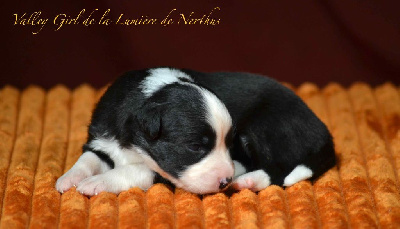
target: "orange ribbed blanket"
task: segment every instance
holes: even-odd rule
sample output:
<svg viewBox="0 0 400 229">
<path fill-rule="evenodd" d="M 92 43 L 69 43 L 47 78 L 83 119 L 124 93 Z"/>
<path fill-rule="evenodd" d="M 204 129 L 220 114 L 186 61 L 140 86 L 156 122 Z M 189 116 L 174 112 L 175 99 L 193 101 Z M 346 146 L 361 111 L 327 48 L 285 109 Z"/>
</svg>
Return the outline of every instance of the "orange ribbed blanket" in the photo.
<svg viewBox="0 0 400 229">
<path fill-rule="evenodd" d="M 295 90 L 329 128 L 333 135 L 339 164 L 312 184 L 307 180 L 284 189 L 273 185 L 255 194 L 247 189 L 229 196 L 222 193 L 200 196 L 178 189 L 173 192 L 170 188 L 157 183 L 146 192 L 133 188 L 120 194 L 102 193 L 89 199 L 72 189 L 62 195 L 54 189 L 56 179 L 71 167 L 81 154 L 81 146 L 85 142 L 92 109 L 104 89 L 97 91 L 85 84 L 73 90 L 58 85 L 49 91 L 33 86 L 21 91 L 7 85 L 0 90 L 0 228 L 143 228 L 315 228 L 400 228 L 400 92 L 399 88 L 389 83 L 373 88 L 364 83 L 357 83 L 348 88 L 333 83 L 321 89 L 310 83 L 305 83 Z"/>
</svg>

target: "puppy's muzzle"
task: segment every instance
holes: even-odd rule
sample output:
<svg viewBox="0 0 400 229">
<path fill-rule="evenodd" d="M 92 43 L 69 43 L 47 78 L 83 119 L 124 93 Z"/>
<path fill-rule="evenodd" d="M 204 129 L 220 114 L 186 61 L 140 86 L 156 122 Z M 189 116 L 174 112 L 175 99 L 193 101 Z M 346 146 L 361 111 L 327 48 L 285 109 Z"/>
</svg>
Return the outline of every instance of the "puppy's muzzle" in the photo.
<svg viewBox="0 0 400 229">
<path fill-rule="evenodd" d="M 221 190 L 227 187 L 232 181 L 232 177 L 227 177 L 220 180 L 220 182 L 219 189 Z"/>
</svg>

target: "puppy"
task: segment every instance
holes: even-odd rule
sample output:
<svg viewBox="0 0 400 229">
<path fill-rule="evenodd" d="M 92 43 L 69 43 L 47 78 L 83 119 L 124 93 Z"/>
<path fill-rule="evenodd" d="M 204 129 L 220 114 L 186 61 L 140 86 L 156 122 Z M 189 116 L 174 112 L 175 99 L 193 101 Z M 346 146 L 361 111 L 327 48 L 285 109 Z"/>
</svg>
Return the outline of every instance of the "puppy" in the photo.
<svg viewBox="0 0 400 229">
<path fill-rule="evenodd" d="M 56 187 L 61 193 L 76 185 L 77 190 L 86 195 L 95 195 L 103 191 L 117 193 L 135 186 L 145 190 L 156 182 L 169 182 L 176 186 L 195 193 L 201 194 L 217 192 L 223 190 L 233 181 L 233 187 L 240 190 L 246 188 L 256 191 L 263 189 L 272 184 L 288 186 L 305 179 L 318 177 L 336 163 L 331 135 L 325 126 L 293 92 L 270 78 L 246 73 L 203 73 L 190 70 L 169 68 L 155 68 L 126 73 L 112 84 L 100 100 L 92 116 L 87 142 L 83 147 L 83 154 L 69 171 L 57 180 Z"/>
</svg>

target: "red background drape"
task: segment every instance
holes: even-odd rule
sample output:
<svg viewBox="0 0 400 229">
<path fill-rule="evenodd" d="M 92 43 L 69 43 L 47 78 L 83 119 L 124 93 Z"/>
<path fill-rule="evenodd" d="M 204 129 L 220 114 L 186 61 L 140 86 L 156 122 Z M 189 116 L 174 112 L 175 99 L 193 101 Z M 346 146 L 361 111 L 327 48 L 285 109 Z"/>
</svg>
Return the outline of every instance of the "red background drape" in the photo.
<svg viewBox="0 0 400 229">
<path fill-rule="evenodd" d="M 244 71 L 268 75 L 279 80 L 298 85 L 303 82 L 310 81 L 322 86 L 333 80 L 347 86 L 356 81 L 364 81 L 374 85 L 389 81 L 400 84 L 400 17 L 398 1 L 271 1 L 185 1 L 110 1 L 97 1 L 62 2 L 54 1 L 6 1 L 1 8 L 2 26 L 1 45 L 3 46 L 2 75 L 0 79 L 0 86 L 8 84 L 23 88 L 29 84 L 36 84 L 46 88 L 62 83 L 70 87 L 86 82 L 98 87 L 103 86 L 125 71 L 156 66 L 169 66 L 190 68 L 202 71 Z M 122 12 L 125 18 L 136 18 L 142 16 L 163 19 L 172 9 L 177 8 L 173 17 L 177 20 L 180 13 L 188 15 L 193 11 L 196 18 L 210 12 L 215 6 L 221 9 L 213 12 L 212 17 L 221 20 L 218 26 L 192 25 L 172 25 L 165 27 L 159 25 L 125 26 L 106 26 L 94 25 L 87 27 L 80 25 L 65 25 L 58 31 L 54 31 L 56 26 L 51 24 L 55 16 L 62 13 L 72 17 L 76 16 L 82 9 L 86 9 L 85 18 L 94 9 L 99 9 L 93 17 L 99 19 L 106 10 L 110 9 L 109 18 L 117 19 Z M 41 18 L 50 18 L 38 35 L 31 34 L 40 27 L 14 25 L 15 14 L 31 13 L 41 10 Z"/>
</svg>

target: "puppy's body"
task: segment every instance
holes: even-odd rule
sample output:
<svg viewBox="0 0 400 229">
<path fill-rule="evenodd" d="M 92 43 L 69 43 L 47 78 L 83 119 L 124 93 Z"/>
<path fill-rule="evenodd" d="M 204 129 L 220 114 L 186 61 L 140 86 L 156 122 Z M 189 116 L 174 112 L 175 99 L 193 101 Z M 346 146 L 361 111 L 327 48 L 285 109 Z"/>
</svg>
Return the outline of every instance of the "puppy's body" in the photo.
<svg viewBox="0 0 400 229">
<path fill-rule="evenodd" d="M 215 192 L 227 186 L 233 175 L 235 187 L 239 189 L 248 188 L 258 191 L 272 184 L 289 186 L 301 180 L 317 177 L 334 165 L 335 161 L 331 136 L 324 125 L 293 92 L 271 79 L 261 76 L 244 73 L 202 73 L 189 70 L 181 70 L 164 68 L 129 72 L 121 77 L 107 90 L 94 111 L 89 129 L 89 138 L 83 149 L 84 153 L 72 169 L 57 181 L 57 189 L 62 192 L 76 184 L 79 191 L 88 195 L 93 195 L 101 191 L 119 192 L 135 186 L 145 189 L 149 188 L 157 178 L 163 177 L 177 186 L 196 193 L 204 193 Z"/>
<path fill-rule="evenodd" d="M 234 139 L 234 143 L 231 151 L 232 159 L 239 161 L 250 171 L 261 169 L 267 173 L 271 180 L 271 184 L 289 186 L 299 181 L 297 177 L 302 177 L 305 172 L 309 178 L 315 178 L 319 176 L 335 164 L 335 156 L 331 136 L 325 125 L 323 124 L 294 92 L 270 78 L 248 73 L 202 73 L 186 71 L 191 75 L 201 84 L 207 85 L 225 104 L 229 111 L 236 126 L 237 134 Z M 287 176 L 297 167 L 291 177 Z"/>
</svg>

